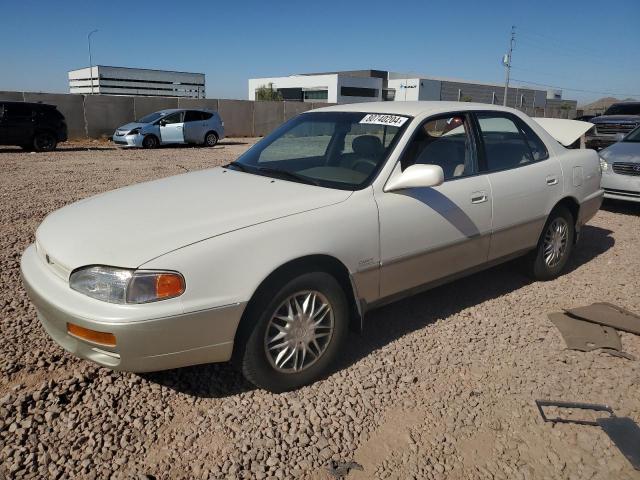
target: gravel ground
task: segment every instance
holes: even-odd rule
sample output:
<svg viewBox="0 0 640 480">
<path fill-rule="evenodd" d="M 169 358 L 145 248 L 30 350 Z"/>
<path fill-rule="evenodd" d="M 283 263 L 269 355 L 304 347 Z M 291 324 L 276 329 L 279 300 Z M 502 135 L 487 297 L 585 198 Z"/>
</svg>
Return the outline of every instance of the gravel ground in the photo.
<svg viewBox="0 0 640 480">
<path fill-rule="evenodd" d="M 597 352 L 585 353 L 567 351 L 559 334 L 546 317 L 547 312 L 604 300 L 640 313 L 640 275 L 640 207 L 609 203 L 587 226 L 566 275 L 549 283 L 530 283 L 512 264 L 501 266 L 369 313 L 364 335 L 353 334 L 340 364 L 329 378 L 295 392 L 277 395 L 253 389 L 228 364 L 210 365 L 144 375 L 115 373 L 69 356 L 45 335 L 19 281 L 19 260 L 41 220 L 49 212 L 71 202 L 116 187 L 228 162 L 253 143 L 254 139 L 229 139 L 215 148 L 169 148 L 153 151 L 121 151 L 103 143 L 71 144 L 52 154 L 31 154 L 0 148 L 0 306 L 1 310 L 0 381 L 0 477 L 15 478 L 327 478 L 325 467 L 330 460 L 359 462 L 365 471 L 352 471 L 348 478 L 635 479 L 640 477 L 600 429 L 588 426 L 544 424 L 532 402 L 538 398 L 607 403 L 618 413 L 640 422 L 640 363 Z M 640 359 L 640 337 L 622 333 L 623 349 Z"/>
</svg>

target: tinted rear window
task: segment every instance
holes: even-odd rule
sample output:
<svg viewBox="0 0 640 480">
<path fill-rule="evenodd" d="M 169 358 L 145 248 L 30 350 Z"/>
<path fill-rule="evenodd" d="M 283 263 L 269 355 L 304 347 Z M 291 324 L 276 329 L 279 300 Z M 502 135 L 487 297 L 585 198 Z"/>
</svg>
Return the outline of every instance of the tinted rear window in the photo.
<svg viewBox="0 0 640 480">
<path fill-rule="evenodd" d="M 606 110 L 605 115 L 640 115 L 640 103 L 630 103 L 628 104 L 615 104 L 611 106 Z"/>
</svg>

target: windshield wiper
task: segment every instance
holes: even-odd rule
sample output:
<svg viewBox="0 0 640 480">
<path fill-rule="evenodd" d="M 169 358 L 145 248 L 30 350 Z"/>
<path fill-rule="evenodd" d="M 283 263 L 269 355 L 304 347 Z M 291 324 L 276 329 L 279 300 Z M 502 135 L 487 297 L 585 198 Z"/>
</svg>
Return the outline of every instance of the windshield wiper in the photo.
<svg viewBox="0 0 640 480">
<path fill-rule="evenodd" d="M 234 167 L 241 171 L 248 173 L 253 173 L 252 171 L 243 164 L 239 162 L 235 161 L 233 161 L 224 166 L 224 168 L 233 167 Z"/>
<path fill-rule="evenodd" d="M 319 186 L 319 182 L 315 180 L 305 176 L 298 174 L 294 172 L 268 167 L 258 167 L 257 171 L 267 174 L 281 175 L 290 179 L 296 181 L 303 183 Z"/>
</svg>

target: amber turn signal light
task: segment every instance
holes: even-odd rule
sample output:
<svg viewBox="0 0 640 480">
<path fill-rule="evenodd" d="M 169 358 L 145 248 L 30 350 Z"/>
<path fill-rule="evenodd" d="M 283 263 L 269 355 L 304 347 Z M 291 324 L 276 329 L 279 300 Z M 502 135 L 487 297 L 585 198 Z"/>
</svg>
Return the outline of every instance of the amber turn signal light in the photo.
<svg viewBox="0 0 640 480">
<path fill-rule="evenodd" d="M 163 298 L 173 297 L 181 295 L 184 291 L 184 281 L 181 275 L 169 273 L 158 274 L 156 278 L 156 298 L 160 299 Z"/>
<path fill-rule="evenodd" d="M 114 347 L 116 346 L 116 339 L 114 334 L 106 332 L 102 332 L 89 329 L 71 323 L 67 323 L 67 333 L 77 338 L 97 344 L 105 346 Z"/>
</svg>

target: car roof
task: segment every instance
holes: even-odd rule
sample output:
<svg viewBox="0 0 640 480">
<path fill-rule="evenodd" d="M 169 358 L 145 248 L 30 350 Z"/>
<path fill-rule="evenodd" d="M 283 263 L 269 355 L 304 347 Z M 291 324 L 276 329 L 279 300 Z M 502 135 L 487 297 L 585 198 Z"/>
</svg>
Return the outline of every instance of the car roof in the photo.
<svg viewBox="0 0 640 480">
<path fill-rule="evenodd" d="M 156 112 L 156 113 L 169 114 L 177 112 L 188 111 L 200 111 L 214 113 L 218 113 L 214 110 L 210 110 L 212 109 L 193 107 L 195 108 L 184 108 L 168 109 L 164 109 Z"/>
<path fill-rule="evenodd" d="M 516 110 L 508 107 L 481 103 L 442 101 L 385 101 L 381 102 L 371 102 L 343 104 L 320 108 L 308 111 L 305 113 L 322 111 L 331 112 L 353 112 L 376 113 L 416 116 L 427 114 L 434 114 L 452 111 L 486 110 L 497 111 L 516 112 L 521 113 Z"/>
</svg>

